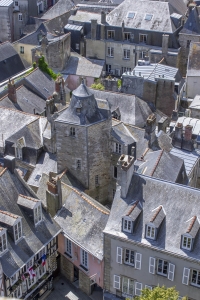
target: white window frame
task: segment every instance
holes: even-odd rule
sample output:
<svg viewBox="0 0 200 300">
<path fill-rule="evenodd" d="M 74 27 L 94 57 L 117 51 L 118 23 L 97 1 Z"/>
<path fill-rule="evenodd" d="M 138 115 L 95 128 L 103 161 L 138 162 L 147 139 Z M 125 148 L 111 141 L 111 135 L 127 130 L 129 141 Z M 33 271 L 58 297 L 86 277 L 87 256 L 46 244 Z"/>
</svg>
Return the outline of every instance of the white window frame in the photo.
<svg viewBox="0 0 200 300">
<path fill-rule="evenodd" d="M 149 273 L 154 274 L 155 274 L 156 263 L 156 259 L 152 257 L 149 257 Z"/>
<path fill-rule="evenodd" d="M 156 229 L 155 226 L 149 225 L 147 225 L 146 228 L 146 238 L 147 238 L 155 240 Z"/>
<path fill-rule="evenodd" d="M 123 58 L 126 60 L 130 60 L 130 49 L 123 49 Z"/>
<path fill-rule="evenodd" d="M 160 275 L 165 276 L 163 277 L 168 277 L 169 267 L 169 262 L 163 259 L 160 259 L 160 257 L 157 261 L 157 274 Z M 159 263 L 159 261 L 162 261 L 162 268 L 162 272 L 158 271 Z M 167 263 L 167 272 L 166 275 L 163 271 L 164 271 L 164 264 Z"/>
<path fill-rule="evenodd" d="M 140 51 L 139 54 L 139 59 L 143 59 L 142 60 L 144 59 L 146 55 L 146 51 Z"/>
<path fill-rule="evenodd" d="M 112 39 L 112 41 L 115 37 L 115 30 L 107 30 L 107 39 Z"/>
<path fill-rule="evenodd" d="M 173 281 L 174 281 L 175 267 L 175 265 L 171 263 L 169 263 L 168 266 L 168 280 Z"/>
<path fill-rule="evenodd" d="M 76 132 L 75 127 L 70 127 L 70 136 L 75 137 L 76 136 Z"/>
<path fill-rule="evenodd" d="M 40 202 L 34 209 L 34 221 L 35 225 L 38 225 L 42 220 L 42 207 Z"/>
<path fill-rule="evenodd" d="M 46 263 L 43 267 L 42 262 L 39 266 L 38 271 L 38 275 L 40 279 L 46 272 Z"/>
<path fill-rule="evenodd" d="M 23 156 L 22 152 L 22 148 L 18 147 L 15 147 L 15 157 L 22 160 Z"/>
<path fill-rule="evenodd" d="M 122 264 L 123 250 L 121 247 L 117 247 L 116 258 L 116 262 L 120 264 Z"/>
<path fill-rule="evenodd" d="M 135 283 L 135 295 L 140 296 L 141 295 L 142 287 L 142 283 L 136 282 Z"/>
<path fill-rule="evenodd" d="M 189 268 L 185 268 L 184 266 L 182 280 L 182 284 L 187 285 L 189 284 L 190 274 L 190 269 Z"/>
<path fill-rule="evenodd" d="M 118 289 L 116 290 L 120 290 L 120 276 L 116 275 L 114 275 L 113 278 L 113 288 Z"/>
<path fill-rule="evenodd" d="M 26 270 L 28 273 L 28 271 L 33 265 L 33 258 L 31 258 L 26 264 Z"/>
<path fill-rule="evenodd" d="M 139 34 L 139 43 L 146 44 L 147 44 L 148 35 L 146 34 Z"/>
<path fill-rule="evenodd" d="M 118 143 L 114 143 L 114 151 L 115 153 L 122 154 L 122 145 Z"/>
<path fill-rule="evenodd" d="M 39 259 L 42 258 L 43 255 L 46 254 L 46 246 L 40 250 L 38 254 Z"/>
<path fill-rule="evenodd" d="M 14 236 L 15 242 L 18 242 L 22 237 L 22 224 L 21 219 L 13 225 Z"/>
<path fill-rule="evenodd" d="M 12 297 L 18 299 L 22 297 L 22 287 L 20 286 L 18 286 L 12 294 Z"/>
<path fill-rule="evenodd" d="M 141 270 L 142 255 L 141 253 L 136 252 L 135 257 L 135 268 L 139 270 Z"/>
<path fill-rule="evenodd" d="M 181 245 L 182 249 L 188 250 L 191 250 L 192 248 L 192 237 L 191 236 L 183 235 L 182 238 L 182 247 Z M 184 242 L 186 239 L 186 244 L 184 247 Z M 190 246 L 188 246 L 189 243 L 188 242 L 190 239 Z"/>
<path fill-rule="evenodd" d="M 126 232 L 131 233 L 132 231 L 132 225 L 133 227 L 132 220 L 130 218 L 124 217 L 123 220 L 123 231 Z"/>
<path fill-rule="evenodd" d="M 71 256 L 72 256 L 72 241 L 70 239 L 66 238 L 66 253 Z"/>
<path fill-rule="evenodd" d="M 114 57 L 114 47 L 108 47 L 107 50 L 107 56 L 110 57 Z"/>
<path fill-rule="evenodd" d="M 135 284 L 134 279 L 126 277 L 122 277 L 122 293 L 125 295 L 123 296 L 127 295 L 134 296 L 135 286 Z M 124 283 L 125 279 L 127 282 L 127 286 L 125 291 L 124 289 Z M 131 292 L 132 290 L 132 294 Z"/>
<path fill-rule="evenodd" d="M 28 288 L 32 287 L 36 282 L 36 276 L 33 276 L 31 280 L 30 276 L 28 276 L 27 281 Z"/>
<path fill-rule="evenodd" d="M 24 46 L 20 46 L 20 54 L 24 54 Z"/>
<path fill-rule="evenodd" d="M 124 32 L 124 40 L 126 41 L 130 41 L 131 33 L 129 32 Z"/>
<path fill-rule="evenodd" d="M 84 251 L 86 250 L 81 249 L 81 265 L 87 269 L 89 268 L 88 265 L 88 261 L 89 257 L 88 252 Z"/>
<path fill-rule="evenodd" d="M 0 243 L 2 246 L 1 245 L 2 251 L 0 248 L 0 255 L 6 251 L 7 249 L 7 233 L 5 228 L 0 234 Z"/>
<path fill-rule="evenodd" d="M 14 1 L 14 6 L 18 6 L 17 7 L 19 6 L 19 1 Z"/>
<path fill-rule="evenodd" d="M 22 13 L 18 13 L 18 21 L 23 21 L 23 17 Z"/>
<path fill-rule="evenodd" d="M 130 19 L 134 19 L 136 15 L 136 12 L 132 11 L 129 11 L 127 14 L 127 18 Z M 129 17 L 129 14 L 134 14 L 134 16 L 133 17 Z"/>
<path fill-rule="evenodd" d="M 152 290 L 152 286 L 146 285 L 145 284 L 145 289 L 147 289 Z"/>
<path fill-rule="evenodd" d="M 199 284 L 192 282 L 193 278 L 193 273 L 194 271 L 197 272 L 196 281 L 197 282 L 199 276 L 200 278 L 200 270 L 192 269 L 191 272 L 191 280 L 190 284 L 193 286 L 200 287 L 200 284 Z"/>
<path fill-rule="evenodd" d="M 135 266 L 135 251 L 130 249 L 128 249 L 126 248 L 124 252 L 124 264 L 129 264 L 127 265 Z M 133 256 L 133 262 L 131 262 L 131 256 Z M 128 258 L 128 261 L 126 261 L 126 258 Z"/>
<path fill-rule="evenodd" d="M 149 13 L 146 13 L 144 19 L 144 20 L 149 21 L 151 21 L 152 20 L 154 15 Z M 145 19 L 148 17 L 146 16 L 151 16 L 151 18 L 149 19 Z"/>
<path fill-rule="evenodd" d="M 13 286 L 15 283 L 16 281 L 17 283 L 18 277 L 18 272 L 14 274 L 10 279 L 11 286 Z"/>
<path fill-rule="evenodd" d="M 131 68 L 127 67 L 122 67 L 122 74 L 127 72 L 131 72 Z"/>
</svg>

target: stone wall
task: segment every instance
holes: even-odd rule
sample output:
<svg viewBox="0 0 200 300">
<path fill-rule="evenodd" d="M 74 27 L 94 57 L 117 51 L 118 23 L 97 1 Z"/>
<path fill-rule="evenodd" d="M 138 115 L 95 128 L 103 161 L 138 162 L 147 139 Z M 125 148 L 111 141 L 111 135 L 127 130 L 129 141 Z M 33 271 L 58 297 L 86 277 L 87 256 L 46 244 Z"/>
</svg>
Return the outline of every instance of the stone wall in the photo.
<svg viewBox="0 0 200 300">
<path fill-rule="evenodd" d="M 67 258 L 62 255 L 61 256 L 61 270 L 60 270 L 62 275 L 63 275 L 71 282 L 73 282 L 74 278 L 74 266 L 72 262 L 67 259 Z"/>
<path fill-rule="evenodd" d="M 80 270 L 79 271 L 79 287 L 82 291 L 88 295 L 92 294 L 91 293 L 90 279 L 85 273 Z"/>
<path fill-rule="evenodd" d="M 104 234 L 104 287 L 105 291 L 110 291 L 110 285 L 112 284 L 110 278 L 110 274 L 111 252 L 111 241 L 108 235 Z"/>
<path fill-rule="evenodd" d="M 175 82 L 174 80 L 170 80 L 163 78 L 159 78 L 161 79 L 157 79 L 157 87 L 156 104 L 156 108 L 160 110 L 165 114 L 170 117 L 171 116 L 173 111 L 175 108 L 175 104 L 176 102 L 174 96 L 174 86 Z"/>
</svg>

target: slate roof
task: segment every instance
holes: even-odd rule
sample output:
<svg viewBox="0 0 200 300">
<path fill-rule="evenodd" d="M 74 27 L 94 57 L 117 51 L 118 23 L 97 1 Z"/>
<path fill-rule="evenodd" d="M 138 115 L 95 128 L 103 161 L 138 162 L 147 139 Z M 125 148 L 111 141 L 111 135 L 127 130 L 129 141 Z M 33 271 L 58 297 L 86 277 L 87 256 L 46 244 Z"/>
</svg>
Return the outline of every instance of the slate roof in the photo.
<svg viewBox="0 0 200 300">
<path fill-rule="evenodd" d="M 16 104 L 14 103 L 6 96 L 1 99 L 0 100 L 0 105 L 4 107 L 11 108 L 26 112 L 32 114 L 41 114 L 45 111 L 46 103 L 43 98 L 40 97 L 24 86 L 22 84 L 16 91 L 17 98 L 17 102 Z"/>
<path fill-rule="evenodd" d="M 124 0 L 118 0 L 120 1 L 116 1 L 114 2 L 116 3 L 111 3 L 112 2 L 106 3 L 105 1 L 101 3 L 101 2 L 94 3 L 93 0 L 91 4 L 90 3 L 85 1 L 78 4 L 75 6 L 77 7 L 81 10 L 84 11 L 97 13 L 101 13 L 101 11 L 105 11 L 103 12 L 108 13 L 110 12 L 119 4 Z M 116 2 L 120 2 L 118 3 L 117 4 Z"/>
<path fill-rule="evenodd" d="M 33 220 L 31 220 L 28 213 L 20 206 L 16 203 L 20 194 L 23 195 L 33 197 L 30 193 L 21 182 L 15 174 L 12 174 L 7 170 L 4 174 L 0 176 L 0 210 L 7 211 L 18 216 L 22 218 L 22 227 L 23 237 L 16 245 L 12 237 L 8 234 L 8 251 L 0 257 L 0 261 L 2 265 L 3 271 L 6 276 L 10 277 L 20 268 L 27 263 L 27 261 L 56 235 L 59 233 L 60 229 L 59 227 L 43 209 L 43 221 L 35 227 Z"/>
<path fill-rule="evenodd" d="M 50 8 L 41 18 L 42 19 L 52 19 L 61 15 L 65 12 L 71 10 L 75 5 L 73 1 L 69 0 L 60 0 Z"/>
<path fill-rule="evenodd" d="M 25 70 L 25 67 L 19 55 L 10 42 L 5 42 L 0 44 L 0 82 L 5 80 L 13 76 L 18 73 L 19 73 Z"/>
<path fill-rule="evenodd" d="M 188 257 L 200 260 L 200 254 L 199 250 L 200 244 L 200 233 L 198 232 L 195 242 L 194 248 L 191 252 L 180 248 L 181 240 L 181 235 L 187 232 L 192 217 L 196 215 L 199 219 L 200 213 L 199 204 L 200 190 L 191 188 L 185 186 L 145 176 L 134 174 L 131 181 L 128 195 L 125 200 L 121 198 L 121 194 L 120 185 L 117 189 L 106 228 L 105 228 L 104 232 L 119 238 L 131 240 L 137 244 L 167 252 L 173 255 L 173 253 L 180 255 L 186 258 Z M 122 216 L 124 216 L 128 206 L 139 200 L 143 210 L 138 220 L 137 226 L 132 234 L 123 232 L 121 231 L 122 225 Z M 149 222 L 152 217 L 152 211 L 159 207 L 157 206 L 162 206 L 166 214 L 166 217 L 163 221 L 158 234 L 157 240 L 145 239 L 145 225 Z"/>
<path fill-rule="evenodd" d="M 126 127 L 122 122 L 116 122 L 116 124 L 112 124 L 112 127 L 111 134 L 114 138 L 118 140 L 120 144 L 129 145 L 129 144 L 133 144 L 135 141 L 135 140 L 129 131 Z"/>
<path fill-rule="evenodd" d="M 191 42 L 190 47 L 189 55 L 188 58 L 187 75 L 188 76 L 199 76 L 200 68 L 199 58 L 200 54 L 200 43 L 195 43 Z"/>
<path fill-rule="evenodd" d="M 72 52 L 69 60 L 65 68 L 62 72 L 64 74 L 70 75 L 85 76 L 89 77 L 98 78 L 101 76 L 102 72 L 105 62 L 106 61 L 102 60 L 89 59 Z"/>
<path fill-rule="evenodd" d="M 13 5 L 13 0 L 0 0 L 0 7 L 6 7 L 11 5 L 12 3 Z"/>
<path fill-rule="evenodd" d="M 19 194 L 17 202 L 17 204 L 30 209 L 34 209 L 34 208 L 37 204 L 37 203 L 41 202 L 40 200 L 27 196 L 25 196 L 21 194 Z"/>
<path fill-rule="evenodd" d="M 76 22 L 84 23 L 86 22 L 90 23 L 92 18 L 97 20 L 97 23 L 101 23 L 101 13 L 88 12 L 84 11 L 78 10 L 75 15 L 71 15 L 69 18 L 68 23 L 70 24 L 74 24 L 72 23 L 76 24 Z"/>
<path fill-rule="evenodd" d="M 121 114 L 121 121 L 127 124 L 135 125 L 140 127 L 144 127 L 145 126 L 147 117 L 152 113 L 152 111 L 146 102 L 142 100 L 134 95 L 130 95 L 121 93 L 116 93 L 107 91 L 103 91 L 95 90 L 90 89 L 94 95 L 96 99 L 103 99 L 108 101 L 110 105 L 111 109 L 111 113 L 112 112 L 119 108 L 119 110 Z"/>
<path fill-rule="evenodd" d="M 200 135 L 200 120 L 195 118 L 185 117 L 179 117 L 175 125 L 176 126 L 179 123 L 183 124 L 183 128 L 188 125 L 192 125 L 193 126 L 192 130 L 192 134 L 196 136 Z M 173 130 L 175 131 L 175 126 L 174 128 Z"/>
<path fill-rule="evenodd" d="M 121 27 L 123 21 L 126 28 L 134 28 L 153 31 L 157 31 L 167 33 L 171 33 L 175 32 L 178 27 L 177 25 L 176 27 L 170 15 L 179 11 L 173 7 L 170 3 L 162 1 L 151 1 L 125 0 L 111 12 L 107 16 L 107 21 L 109 25 Z M 152 20 L 145 20 L 146 13 L 152 15 Z M 135 16 L 132 18 L 128 17 L 129 12 L 134 12 Z M 179 4 L 182 0 L 178 0 Z"/>
<path fill-rule="evenodd" d="M 189 107 L 189 109 L 194 109 L 199 110 L 200 108 L 200 95 L 196 95 Z"/>
<path fill-rule="evenodd" d="M 54 218 L 55 220 L 63 230 L 65 234 L 79 245 L 88 252 L 96 257 L 101 260 L 103 259 L 103 231 L 106 225 L 108 218 L 109 214 L 109 210 L 96 201 L 85 194 L 81 193 L 77 190 L 65 184 L 62 184 L 62 196 L 65 201 L 63 206 L 56 216 Z"/>
<path fill-rule="evenodd" d="M 181 29 L 180 34 L 186 34 L 199 35 L 200 33 L 200 26 L 199 21 L 200 11 L 200 7 L 197 6 L 193 8 L 188 17 L 184 25 L 182 31 Z"/>
</svg>

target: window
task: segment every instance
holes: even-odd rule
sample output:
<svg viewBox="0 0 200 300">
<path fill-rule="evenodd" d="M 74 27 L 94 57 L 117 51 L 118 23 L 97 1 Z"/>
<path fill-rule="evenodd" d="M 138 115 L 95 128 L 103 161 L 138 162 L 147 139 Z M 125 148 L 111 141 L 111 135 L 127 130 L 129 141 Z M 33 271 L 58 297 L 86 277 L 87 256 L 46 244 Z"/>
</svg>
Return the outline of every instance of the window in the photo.
<svg viewBox="0 0 200 300">
<path fill-rule="evenodd" d="M 123 231 L 128 232 L 130 233 L 132 230 L 132 221 L 125 218 L 123 220 Z"/>
<path fill-rule="evenodd" d="M 131 72 L 131 68 L 127 67 L 122 67 L 122 74 L 126 72 Z"/>
<path fill-rule="evenodd" d="M 99 184 L 99 176 L 97 174 L 95 177 L 95 186 L 98 186 Z"/>
<path fill-rule="evenodd" d="M 38 272 L 39 272 L 39 278 L 43 276 L 46 272 L 46 265 L 40 264 Z"/>
<path fill-rule="evenodd" d="M 136 282 L 135 285 L 135 295 L 140 296 L 141 295 L 142 287 L 142 283 Z"/>
<path fill-rule="evenodd" d="M 21 159 L 22 159 L 22 148 L 16 147 L 15 150 L 15 154 L 16 158 Z"/>
<path fill-rule="evenodd" d="M 36 276 L 29 276 L 28 279 L 28 288 L 29 288 L 35 284 L 36 280 Z"/>
<path fill-rule="evenodd" d="M 79 44 L 76 43 L 75 48 L 77 50 L 79 50 Z"/>
<path fill-rule="evenodd" d="M 130 59 L 130 50 L 126 49 L 124 49 L 124 59 Z"/>
<path fill-rule="evenodd" d="M 114 288 L 119 290 L 120 288 L 120 276 L 114 275 L 114 279 L 113 286 Z"/>
<path fill-rule="evenodd" d="M 39 181 L 41 177 L 41 175 L 37 174 L 34 179 L 35 181 Z"/>
<path fill-rule="evenodd" d="M 17 299 L 21 298 L 22 294 L 22 290 L 20 285 L 19 288 L 18 286 L 12 294 L 12 297 Z"/>
<path fill-rule="evenodd" d="M 66 240 L 66 253 L 70 255 L 71 257 L 72 253 L 72 244 L 71 239 L 70 241 L 67 237 Z"/>
<path fill-rule="evenodd" d="M 146 237 L 151 239 L 155 239 L 155 228 L 152 226 L 147 226 L 146 231 Z"/>
<path fill-rule="evenodd" d="M 191 250 L 192 246 L 192 238 L 191 237 L 183 236 L 182 239 L 182 248 L 187 250 Z"/>
<path fill-rule="evenodd" d="M 37 206 L 34 210 L 34 222 L 36 226 L 38 223 L 42 221 L 42 211 L 41 204 L 38 205 L 40 206 Z"/>
<path fill-rule="evenodd" d="M 114 166 L 113 172 L 113 176 L 116 180 L 117 178 L 117 168 L 118 167 Z"/>
<path fill-rule="evenodd" d="M 72 127 L 70 129 L 70 136 L 75 136 L 75 129 L 76 128 Z"/>
<path fill-rule="evenodd" d="M 124 32 L 124 40 L 126 41 L 130 41 L 130 36 L 132 35 L 128 32 Z"/>
<path fill-rule="evenodd" d="M 126 277 L 123 277 L 122 280 L 122 293 L 124 293 L 124 294 L 133 296 L 134 294 L 134 280 Z"/>
<path fill-rule="evenodd" d="M 190 269 L 184 267 L 182 280 L 182 284 L 187 285 L 188 285 L 190 276 Z"/>
<path fill-rule="evenodd" d="M 158 259 L 157 270 L 157 274 L 164 275 L 162 276 L 167 276 L 168 272 L 168 262 L 164 260 L 160 259 Z"/>
<path fill-rule="evenodd" d="M 147 35 L 145 34 L 139 34 L 139 42 L 141 43 L 145 43 L 146 45 L 147 41 Z"/>
<path fill-rule="evenodd" d="M 128 11 L 127 18 L 133 19 L 135 17 L 136 13 L 131 11 L 129 13 Z"/>
<path fill-rule="evenodd" d="M 146 55 L 146 52 L 144 51 L 140 51 L 139 54 L 139 59 L 144 59 Z"/>
<path fill-rule="evenodd" d="M 107 39 L 114 39 L 115 35 L 115 31 L 113 30 L 108 30 L 107 33 Z"/>
<path fill-rule="evenodd" d="M 153 16 L 152 14 L 146 14 L 145 16 L 145 20 L 149 21 L 152 20 Z"/>
<path fill-rule="evenodd" d="M 15 242 L 17 242 L 22 236 L 22 228 L 21 221 L 20 221 L 15 225 L 14 226 L 14 232 Z"/>
<path fill-rule="evenodd" d="M 11 278 L 11 285 L 12 285 L 16 282 L 18 278 L 17 273 L 15 273 Z"/>
<path fill-rule="evenodd" d="M 77 160 L 76 163 L 76 168 L 77 170 L 81 170 L 81 160 Z"/>
<path fill-rule="evenodd" d="M 195 285 L 200 287 L 200 271 L 194 270 L 192 270 L 191 283 L 191 285 Z"/>
<path fill-rule="evenodd" d="M 41 250 L 40 251 L 38 254 L 38 257 L 39 259 L 43 257 L 42 256 L 46 254 L 46 247 L 45 247 Z"/>
<path fill-rule="evenodd" d="M 121 154 L 122 150 L 121 152 L 122 148 L 121 150 L 121 144 L 117 143 L 115 143 L 115 149 L 114 149 L 116 153 Z"/>
<path fill-rule="evenodd" d="M 111 72 L 111 65 L 106 64 L 106 72 L 109 73 Z"/>
<path fill-rule="evenodd" d="M 15 6 L 18 6 L 18 4 L 19 6 L 18 1 L 13 2 L 15 3 Z"/>
<path fill-rule="evenodd" d="M 24 47 L 22 46 L 20 46 L 20 54 L 24 54 Z"/>
<path fill-rule="evenodd" d="M 134 266 L 134 251 L 133 250 L 125 249 L 125 254 L 124 261 L 126 264 L 130 264 L 130 265 Z"/>
<path fill-rule="evenodd" d="M 187 42 L 186 47 L 189 48 L 190 46 L 191 40 L 187 40 Z"/>
<path fill-rule="evenodd" d="M 33 265 L 33 259 L 31 259 L 27 262 L 26 267 L 27 272 Z"/>
<path fill-rule="evenodd" d="M 21 21 L 23 20 L 23 17 L 21 13 L 19 14 L 18 15 L 18 20 Z"/>
<path fill-rule="evenodd" d="M 4 233 L 0 236 L 0 253 L 4 252 L 7 248 L 7 239 L 6 232 Z"/>
<path fill-rule="evenodd" d="M 110 57 L 114 57 L 114 48 L 112 47 L 108 47 L 108 56 Z"/>
<path fill-rule="evenodd" d="M 82 266 L 84 266 L 87 270 L 88 268 L 88 254 L 85 250 L 81 249 L 81 262 Z"/>
</svg>

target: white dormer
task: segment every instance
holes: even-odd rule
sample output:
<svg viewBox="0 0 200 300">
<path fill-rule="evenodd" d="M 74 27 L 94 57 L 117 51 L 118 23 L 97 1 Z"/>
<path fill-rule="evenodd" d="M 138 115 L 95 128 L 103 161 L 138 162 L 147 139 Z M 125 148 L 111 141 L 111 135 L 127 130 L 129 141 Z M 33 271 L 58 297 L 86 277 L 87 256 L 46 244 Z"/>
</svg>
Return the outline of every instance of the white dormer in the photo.
<svg viewBox="0 0 200 300">
<path fill-rule="evenodd" d="M 185 233 L 182 234 L 181 239 L 181 248 L 185 250 L 192 251 L 194 243 L 195 238 L 199 230 L 200 225 L 197 216 L 193 216 L 192 218 L 187 221 L 188 223 L 189 221 L 189 225 Z"/>
<path fill-rule="evenodd" d="M 126 216 L 126 218 L 125 216 L 122 220 L 123 226 L 123 231 L 126 232 L 131 233 L 132 231 L 133 224 L 132 219 Z"/>
<path fill-rule="evenodd" d="M 19 241 L 21 239 L 22 235 L 22 225 L 21 218 L 17 218 L 17 219 L 14 225 L 13 224 L 14 237 L 15 243 Z"/>
<path fill-rule="evenodd" d="M 0 255 L 6 251 L 7 249 L 7 232 L 5 228 L 0 228 Z"/>
<path fill-rule="evenodd" d="M 39 224 L 42 220 L 42 211 L 41 202 L 38 202 L 34 209 L 34 221 L 35 225 Z"/>
</svg>

